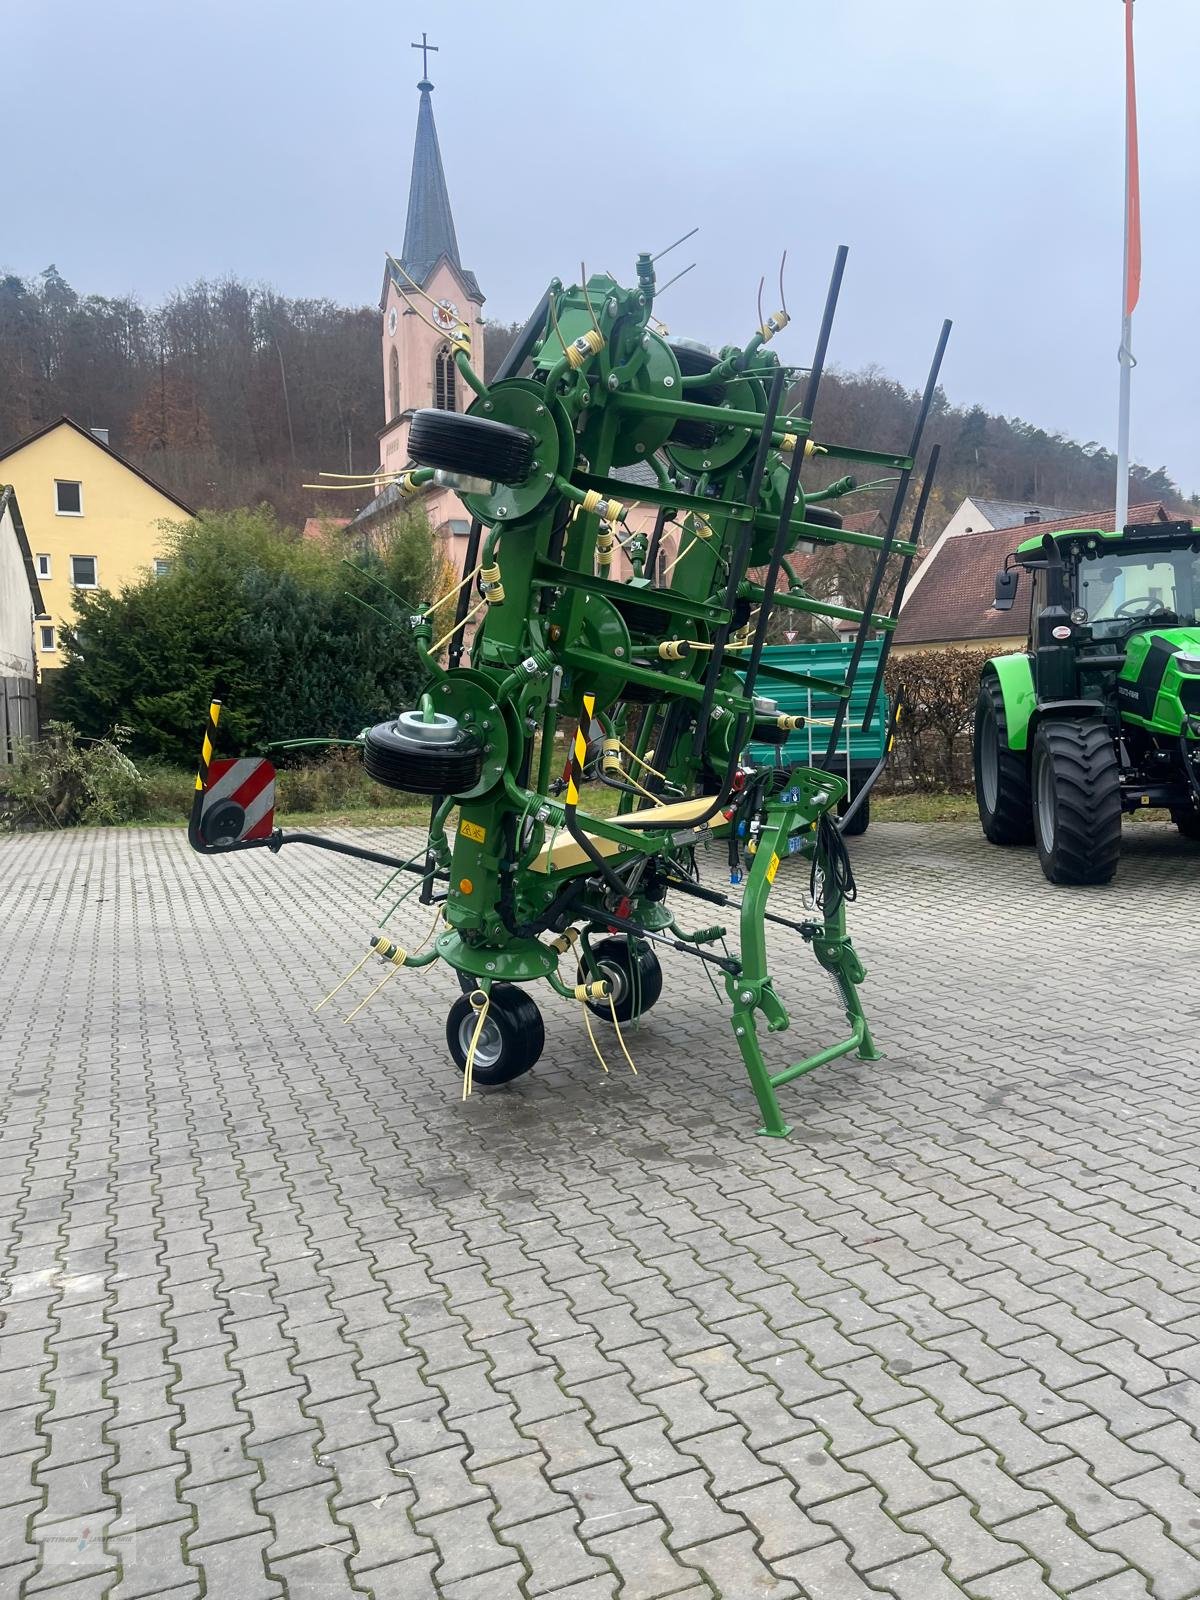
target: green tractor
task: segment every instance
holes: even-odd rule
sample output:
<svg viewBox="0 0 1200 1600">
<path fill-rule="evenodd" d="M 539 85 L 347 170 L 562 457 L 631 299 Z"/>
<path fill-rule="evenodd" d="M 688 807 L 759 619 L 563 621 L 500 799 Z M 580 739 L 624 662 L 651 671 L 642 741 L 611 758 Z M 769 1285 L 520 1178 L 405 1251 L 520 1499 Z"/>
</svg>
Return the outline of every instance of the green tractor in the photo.
<svg viewBox="0 0 1200 1600">
<path fill-rule="evenodd" d="M 1100 884 L 1112 880 L 1119 862 L 1122 814 L 1148 807 L 1165 808 L 1186 838 L 1200 840 L 1200 529 L 1183 521 L 1126 526 L 1122 531 L 1068 530 L 1029 538 L 1008 558 L 996 582 L 995 608 L 1012 610 L 1022 570 L 1030 576 L 1030 635 L 1026 652 L 990 659 L 983 671 L 975 718 L 974 761 L 976 796 L 983 832 L 994 845 L 1036 844 L 1045 876 L 1056 885 Z"/>
</svg>

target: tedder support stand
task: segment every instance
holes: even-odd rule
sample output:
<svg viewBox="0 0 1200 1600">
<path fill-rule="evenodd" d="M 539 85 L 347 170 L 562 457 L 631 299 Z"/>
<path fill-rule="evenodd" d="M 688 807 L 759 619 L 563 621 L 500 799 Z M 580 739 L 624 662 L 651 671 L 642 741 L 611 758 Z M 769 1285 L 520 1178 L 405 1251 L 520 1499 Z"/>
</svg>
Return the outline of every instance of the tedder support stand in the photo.
<svg viewBox="0 0 1200 1600">
<path fill-rule="evenodd" d="M 820 826 L 812 824 L 801 848 L 810 859 L 815 852 L 825 908 L 822 921 L 799 925 L 821 966 L 834 975 L 852 1032 L 849 1037 L 773 1074 L 767 1068 L 758 1039 L 755 1012 L 763 1012 L 769 1033 L 784 1031 L 789 1025 L 789 1015 L 775 991 L 768 968 L 765 935 L 766 903 L 783 854 L 787 855 L 789 837 L 804 817 L 798 806 L 799 793 L 793 788 L 769 806 L 770 825 L 763 830 L 742 900 L 740 920 L 741 972 L 726 978 L 735 1035 L 762 1117 L 761 1135 L 784 1138 L 792 1131 L 782 1114 L 776 1089 L 829 1062 L 855 1052 L 863 1060 L 880 1060 L 857 989 L 866 973 L 846 930 L 845 895 L 833 880 Z"/>
</svg>

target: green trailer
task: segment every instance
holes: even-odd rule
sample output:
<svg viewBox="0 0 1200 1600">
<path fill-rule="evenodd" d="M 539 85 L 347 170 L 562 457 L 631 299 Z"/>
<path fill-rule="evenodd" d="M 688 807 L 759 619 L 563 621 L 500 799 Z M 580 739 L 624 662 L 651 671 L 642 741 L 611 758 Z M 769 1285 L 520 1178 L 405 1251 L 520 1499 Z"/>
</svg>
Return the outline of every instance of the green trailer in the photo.
<svg viewBox="0 0 1200 1600">
<path fill-rule="evenodd" d="M 783 715 L 803 717 L 803 726 L 791 732 L 779 743 L 753 742 L 748 749 L 757 766 L 787 766 L 794 764 L 833 772 L 846 781 L 849 793 L 838 808 L 843 817 L 853 807 L 842 827 L 843 835 L 856 836 L 867 832 L 870 815 L 869 791 L 888 753 L 890 714 L 885 697 L 871 693 L 884 646 L 883 638 L 865 641 L 850 687 L 846 711 L 832 759 L 827 758 L 828 733 L 835 720 L 839 696 L 770 676 L 763 690 Z M 843 683 L 853 667 L 854 643 L 831 640 L 766 648 L 762 654 L 765 664 L 788 672 Z M 869 719 L 863 724 L 873 697 L 874 703 Z"/>
</svg>

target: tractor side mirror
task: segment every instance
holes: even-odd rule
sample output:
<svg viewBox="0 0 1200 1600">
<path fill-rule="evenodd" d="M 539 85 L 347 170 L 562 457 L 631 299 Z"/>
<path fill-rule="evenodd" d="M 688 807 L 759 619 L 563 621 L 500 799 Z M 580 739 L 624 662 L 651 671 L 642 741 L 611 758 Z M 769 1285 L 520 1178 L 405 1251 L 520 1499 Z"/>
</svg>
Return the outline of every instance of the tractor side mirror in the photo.
<svg viewBox="0 0 1200 1600">
<path fill-rule="evenodd" d="M 1005 568 L 996 575 L 994 608 L 1001 611 L 1007 611 L 1013 608 L 1019 581 L 1019 570 L 1014 568 Z"/>
</svg>

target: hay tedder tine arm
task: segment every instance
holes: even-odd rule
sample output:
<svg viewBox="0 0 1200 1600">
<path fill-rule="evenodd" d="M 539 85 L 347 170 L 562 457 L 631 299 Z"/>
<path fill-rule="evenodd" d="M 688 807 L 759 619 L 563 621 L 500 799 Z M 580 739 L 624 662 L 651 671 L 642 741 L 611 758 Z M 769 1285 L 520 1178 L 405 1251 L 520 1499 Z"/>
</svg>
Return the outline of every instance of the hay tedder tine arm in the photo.
<svg viewBox="0 0 1200 1600">
<path fill-rule="evenodd" d="M 905 503 L 913 469 L 936 388 L 942 362 L 952 325 L 947 318 L 943 323 L 931 363 L 907 454 L 909 465 L 901 471 L 894 496 L 883 543 L 873 570 L 871 582 L 847 673 L 847 682 L 853 683 L 861 660 L 877 599 Z M 845 719 L 847 701 L 842 701 L 836 711 L 825 754 L 825 764 L 830 765 L 834 760 Z"/>
<path fill-rule="evenodd" d="M 890 610 L 889 619 L 894 625 L 886 631 L 861 725 L 861 731 L 868 731 L 882 685 L 898 619 L 914 558 L 912 553 L 906 553 L 898 579 Z M 914 546 L 918 543 L 940 456 L 940 444 L 934 444 L 931 450 L 914 515 L 910 541 Z"/>
</svg>

